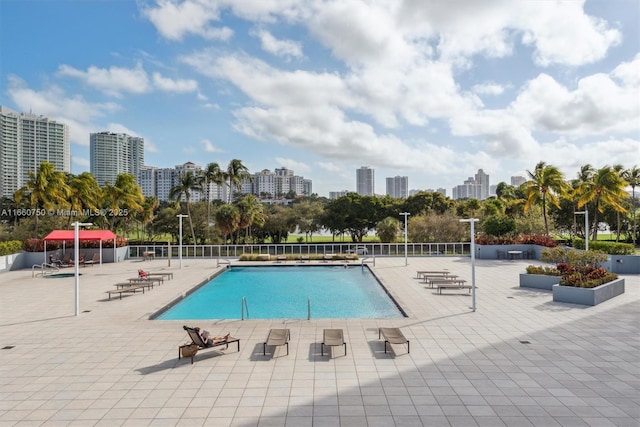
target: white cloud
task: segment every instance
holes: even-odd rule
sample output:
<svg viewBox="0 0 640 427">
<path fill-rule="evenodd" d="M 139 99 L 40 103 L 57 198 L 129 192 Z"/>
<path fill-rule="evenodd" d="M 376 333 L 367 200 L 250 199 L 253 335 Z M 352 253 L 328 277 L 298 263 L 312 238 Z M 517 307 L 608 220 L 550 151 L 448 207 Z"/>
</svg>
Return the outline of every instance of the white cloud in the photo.
<svg viewBox="0 0 640 427">
<path fill-rule="evenodd" d="M 146 93 L 150 90 L 149 79 L 141 64 L 137 64 L 135 68 L 131 69 L 119 67 L 112 67 L 105 69 L 91 66 L 85 71 L 79 70 L 67 65 L 61 65 L 57 71 L 58 76 L 67 76 L 77 78 L 86 84 L 97 89 L 110 96 L 121 97 L 123 92 L 138 94 Z"/>
<path fill-rule="evenodd" d="M 50 86 L 40 91 L 29 88 L 24 81 L 15 76 L 9 76 L 7 94 L 20 111 L 35 111 L 39 114 L 51 117 L 68 125 L 70 132 L 70 142 L 75 144 L 89 146 L 89 134 L 96 131 L 95 121 L 99 118 L 103 117 L 120 109 L 120 105 L 113 103 L 95 103 L 89 102 L 79 96 L 68 96 L 63 89 L 57 86 Z"/>
<path fill-rule="evenodd" d="M 158 72 L 154 72 L 152 76 L 154 85 L 159 89 L 167 92 L 184 93 L 193 92 L 197 91 L 198 87 L 198 83 L 194 80 L 188 79 L 172 79 L 164 77 Z"/>
<path fill-rule="evenodd" d="M 263 30 L 258 30 L 251 33 L 260 39 L 262 49 L 277 56 L 286 57 L 302 57 L 302 43 L 291 40 L 280 40 L 275 38 L 270 32 Z"/>
<path fill-rule="evenodd" d="M 482 95 L 494 95 L 494 96 L 503 94 L 505 90 L 504 86 L 496 83 L 492 83 L 486 82 L 488 83 L 477 84 L 472 87 L 472 91 L 477 94 Z"/>
<path fill-rule="evenodd" d="M 222 152 L 224 150 L 222 150 L 214 145 L 211 141 L 207 139 L 204 139 L 200 142 L 205 152 L 212 153 Z"/>
<path fill-rule="evenodd" d="M 298 161 L 292 159 L 280 157 L 275 158 L 276 163 L 280 165 L 280 167 L 284 167 L 288 169 L 293 170 L 296 175 L 303 175 L 311 171 L 310 167 L 307 163 Z"/>
<path fill-rule="evenodd" d="M 157 7 L 148 7 L 143 9 L 143 13 L 155 26 L 162 36 L 170 40 L 179 41 L 189 34 L 198 35 L 209 40 L 227 40 L 233 35 L 233 31 L 227 27 L 216 28 L 211 25 L 211 21 L 219 21 L 219 10 L 216 2 L 194 1 L 184 1 L 180 2 L 169 0 L 157 0 Z"/>
</svg>

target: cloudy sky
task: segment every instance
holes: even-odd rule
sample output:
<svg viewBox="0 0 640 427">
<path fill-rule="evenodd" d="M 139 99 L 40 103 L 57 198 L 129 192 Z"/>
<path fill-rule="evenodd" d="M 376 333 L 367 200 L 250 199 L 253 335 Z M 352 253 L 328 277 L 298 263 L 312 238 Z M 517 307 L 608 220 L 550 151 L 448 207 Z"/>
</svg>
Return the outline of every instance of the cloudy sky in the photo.
<svg viewBox="0 0 640 427">
<path fill-rule="evenodd" d="M 355 170 L 364 164 L 375 169 L 376 193 L 385 193 L 385 176 L 408 176 L 411 189 L 453 188 L 482 167 L 494 184 L 533 169 L 538 160 L 557 166 L 572 179 L 582 164 L 598 167 L 620 163 L 627 168 L 640 163 L 640 7 L 637 0 L 552 1 L 548 0 L 334 0 L 314 1 L 292 0 L 3 0 L 0 4 L 0 105 L 19 111 L 47 115 L 70 125 L 74 174 L 89 170 L 89 133 L 109 130 L 145 137 L 145 164 L 168 168 L 189 161 L 203 166 L 214 161 L 225 167 L 231 158 L 241 159 L 252 172 L 284 166 L 313 181 L 314 192 L 326 197 L 330 191 L 355 190 Z"/>
</svg>

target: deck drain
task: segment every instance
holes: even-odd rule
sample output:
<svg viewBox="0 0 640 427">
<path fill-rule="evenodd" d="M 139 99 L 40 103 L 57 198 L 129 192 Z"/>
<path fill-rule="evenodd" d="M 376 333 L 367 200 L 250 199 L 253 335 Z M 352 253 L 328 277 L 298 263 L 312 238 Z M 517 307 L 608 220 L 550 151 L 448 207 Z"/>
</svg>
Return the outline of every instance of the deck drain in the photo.
<svg viewBox="0 0 640 427">
<path fill-rule="evenodd" d="M 6 346 L 1 349 L 4 350 L 12 349 L 16 346 L 14 346 L 8 345 L 10 346 Z"/>
<path fill-rule="evenodd" d="M 506 297 L 509 299 L 513 299 L 515 297 L 511 296 Z"/>
<path fill-rule="evenodd" d="M 522 343 L 520 344 L 530 344 L 530 341 L 522 340 L 518 342 Z"/>
<path fill-rule="evenodd" d="M 84 310 L 83 313 L 89 313 L 92 311 L 90 310 Z"/>
</svg>

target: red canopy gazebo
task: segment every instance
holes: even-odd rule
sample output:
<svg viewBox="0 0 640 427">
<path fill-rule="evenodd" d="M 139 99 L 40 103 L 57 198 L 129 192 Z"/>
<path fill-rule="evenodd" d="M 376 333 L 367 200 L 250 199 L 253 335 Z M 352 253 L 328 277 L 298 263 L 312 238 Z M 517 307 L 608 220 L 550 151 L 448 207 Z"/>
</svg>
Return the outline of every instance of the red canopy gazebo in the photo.
<svg viewBox="0 0 640 427">
<path fill-rule="evenodd" d="M 116 259 L 116 242 L 117 236 L 109 230 L 79 230 L 78 235 L 79 241 L 99 241 L 100 251 L 99 250 L 100 258 L 100 264 L 102 264 L 102 240 L 113 240 L 114 256 L 114 262 Z M 44 238 L 44 243 L 45 263 L 47 262 L 46 255 L 46 247 L 47 241 L 75 241 L 74 230 L 54 230 Z M 64 250 L 64 243 L 63 245 L 63 252 Z"/>
</svg>

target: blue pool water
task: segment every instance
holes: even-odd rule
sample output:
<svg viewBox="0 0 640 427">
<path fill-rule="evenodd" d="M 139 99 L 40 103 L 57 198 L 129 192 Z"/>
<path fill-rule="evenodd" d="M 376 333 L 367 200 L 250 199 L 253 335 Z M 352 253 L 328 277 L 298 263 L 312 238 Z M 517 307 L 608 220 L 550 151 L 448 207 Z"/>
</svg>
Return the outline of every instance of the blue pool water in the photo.
<svg viewBox="0 0 640 427">
<path fill-rule="evenodd" d="M 355 267 L 345 268 L 341 266 L 297 266 L 293 267 L 232 267 L 203 286 L 157 317 L 162 320 L 215 319 L 241 319 L 242 298 L 246 297 L 249 315 L 244 318 L 255 319 L 307 318 L 308 297 L 310 298 L 311 318 L 383 318 L 402 317 L 403 315 L 368 268 Z"/>
</svg>

